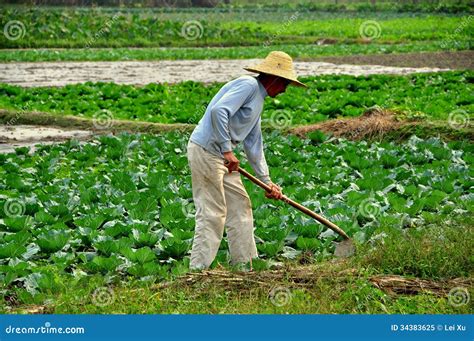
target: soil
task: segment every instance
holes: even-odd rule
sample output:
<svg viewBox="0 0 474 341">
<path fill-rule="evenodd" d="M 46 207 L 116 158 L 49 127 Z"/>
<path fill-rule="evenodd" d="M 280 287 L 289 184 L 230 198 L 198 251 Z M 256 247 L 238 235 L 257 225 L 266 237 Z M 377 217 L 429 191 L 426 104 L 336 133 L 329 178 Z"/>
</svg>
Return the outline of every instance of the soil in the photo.
<svg viewBox="0 0 474 341">
<path fill-rule="evenodd" d="M 36 62 L 4 63 L 0 64 L 0 82 L 18 85 L 24 87 L 53 86 L 64 86 L 69 84 L 82 83 L 89 81 L 96 82 L 114 82 L 120 84 L 145 85 L 151 83 L 175 83 L 188 80 L 205 83 L 216 82 L 224 82 L 248 73 L 243 67 L 256 64 L 261 60 L 255 59 L 240 59 L 238 60 L 188 60 L 166 61 L 111 61 L 89 62 Z M 296 73 L 301 76 L 332 74 L 342 74 L 358 76 L 376 74 L 393 74 L 398 75 L 422 72 L 430 72 L 445 71 L 449 69 L 422 67 L 417 68 L 374 65 L 357 65 L 337 64 L 319 61 L 295 61 Z"/>
<path fill-rule="evenodd" d="M 48 127 L 29 125 L 17 125 L 13 126 L 5 125 L 0 125 L 0 153 L 5 153 L 14 152 L 15 148 L 22 147 L 31 147 L 30 152 L 35 151 L 35 144 L 50 144 L 67 140 L 74 138 L 80 140 L 85 140 L 92 137 L 93 133 L 91 131 L 81 130 L 71 130 L 59 128 Z"/>
<path fill-rule="evenodd" d="M 401 67 L 407 67 L 418 68 L 422 67 L 464 70 L 465 69 L 474 70 L 474 51 L 458 51 L 454 52 L 425 52 L 415 53 L 393 54 L 354 55 L 350 56 L 342 56 L 313 58 L 310 60 L 317 61 L 328 62 L 336 64 L 372 65 L 379 65 Z"/>
</svg>

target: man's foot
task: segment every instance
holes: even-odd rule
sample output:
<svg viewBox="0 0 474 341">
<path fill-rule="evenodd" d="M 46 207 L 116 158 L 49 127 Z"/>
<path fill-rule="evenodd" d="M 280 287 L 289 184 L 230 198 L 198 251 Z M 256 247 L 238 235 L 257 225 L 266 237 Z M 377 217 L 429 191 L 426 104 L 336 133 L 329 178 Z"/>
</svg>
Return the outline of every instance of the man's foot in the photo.
<svg viewBox="0 0 474 341">
<path fill-rule="evenodd" d="M 204 270 L 206 270 L 206 267 L 191 267 L 193 268 L 189 268 L 189 273 L 199 273 L 203 271 Z"/>
<path fill-rule="evenodd" d="M 242 262 L 238 263 L 231 265 L 231 271 L 234 272 L 250 272 L 254 270 L 252 268 L 251 270 L 250 262 Z"/>
</svg>

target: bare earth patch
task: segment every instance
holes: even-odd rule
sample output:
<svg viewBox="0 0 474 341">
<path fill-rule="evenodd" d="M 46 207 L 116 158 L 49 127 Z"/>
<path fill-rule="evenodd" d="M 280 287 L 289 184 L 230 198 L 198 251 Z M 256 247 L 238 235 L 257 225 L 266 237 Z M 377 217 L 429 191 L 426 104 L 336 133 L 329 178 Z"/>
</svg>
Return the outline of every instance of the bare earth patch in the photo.
<svg viewBox="0 0 474 341">
<path fill-rule="evenodd" d="M 416 53 L 388 54 L 356 55 L 310 58 L 314 61 L 319 61 L 328 62 L 336 64 L 377 65 L 418 68 L 422 67 L 464 70 L 465 69 L 474 69 L 474 51 L 445 51 L 443 52 L 418 52 Z"/>
<path fill-rule="evenodd" d="M 145 85 L 151 83 L 175 83 L 189 80 L 206 83 L 217 82 L 224 82 L 248 73 L 243 67 L 259 63 L 260 59 L 251 59 L 225 60 L 220 60 L 128 61 L 74 62 L 38 62 L 4 63 L 0 64 L 0 82 L 28 87 L 47 86 L 64 86 L 68 84 L 83 83 L 88 81 L 95 82 L 114 82 L 118 84 Z M 337 64 L 325 62 L 306 61 L 296 61 L 295 67 L 299 76 L 308 76 L 332 74 L 341 74 L 359 76 L 378 74 L 390 74 L 399 75 L 424 72 L 431 72 L 446 71 L 450 69 L 422 67 L 415 68 L 374 65 L 359 65 Z"/>
<path fill-rule="evenodd" d="M 83 140 L 90 138 L 93 134 L 91 131 L 81 130 L 72 130 L 60 128 L 29 125 L 16 125 L 12 126 L 8 125 L 0 125 L 0 153 L 6 153 L 13 152 L 15 148 L 22 147 L 31 147 L 33 151 L 36 144 L 50 144 L 56 142 L 62 142 L 74 138 L 74 139 Z"/>
</svg>

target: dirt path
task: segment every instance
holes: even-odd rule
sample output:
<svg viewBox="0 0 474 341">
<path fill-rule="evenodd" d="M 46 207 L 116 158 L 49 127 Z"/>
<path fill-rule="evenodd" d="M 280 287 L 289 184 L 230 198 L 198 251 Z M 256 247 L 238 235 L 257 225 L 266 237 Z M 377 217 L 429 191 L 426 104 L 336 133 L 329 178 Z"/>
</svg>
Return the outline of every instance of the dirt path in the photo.
<svg viewBox="0 0 474 341">
<path fill-rule="evenodd" d="M 223 82 L 247 73 L 242 67 L 258 63 L 258 59 L 244 60 L 194 60 L 160 61 L 78 62 L 45 62 L 23 63 L 6 63 L 0 64 L 0 82 L 18 85 L 25 87 L 42 86 L 63 86 L 68 84 L 81 83 L 88 81 L 96 82 L 100 81 L 124 84 L 143 85 L 154 82 L 174 83 L 187 80 L 192 80 L 200 82 Z M 337 64 L 325 62 L 302 61 L 294 63 L 299 76 L 331 74 L 363 75 L 380 74 L 405 74 L 421 72 L 432 72 L 448 70 L 437 68 L 416 68 L 373 65 L 359 65 Z"/>
<path fill-rule="evenodd" d="M 319 57 L 313 60 L 315 61 L 328 62 L 338 64 L 373 65 L 380 65 L 402 67 L 409 67 L 418 68 L 422 67 L 435 68 L 444 68 L 461 70 L 466 69 L 474 70 L 474 51 L 453 51 L 451 52 L 428 52 L 406 53 L 394 54 L 396 53 L 384 54 L 358 55 L 323 57 Z"/>
</svg>

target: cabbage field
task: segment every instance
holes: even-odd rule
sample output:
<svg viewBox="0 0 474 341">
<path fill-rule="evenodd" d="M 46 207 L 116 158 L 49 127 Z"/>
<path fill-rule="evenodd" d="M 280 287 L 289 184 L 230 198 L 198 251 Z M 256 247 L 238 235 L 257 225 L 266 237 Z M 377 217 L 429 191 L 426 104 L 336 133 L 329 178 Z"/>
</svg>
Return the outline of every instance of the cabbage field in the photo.
<svg viewBox="0 0 474 341">
<path fill-rule="evenodd" d="M 127 280 L 128 276 L 143 278 L 154 276 L 163 279 L 186 271 L 194 227 L 194 211 L 185 148 L 188 135 L 169 133 L 162 136 L 138 135 L 103 136 L 90 143 L 82 144 L 73 141 L 58 145 L 40 147 L 32 157 L 28 156 L 26 148 L 18 148 L 14 154 L 0 155 L 1 221 L 0 274 L 4 290 L 30 295 L 56 289 L 58 274 L 77 277 L 99 274 Z M 472 146 L 464 143 L 446 143 L 436 138 L 423 140 L 413 137 L 404 144 L 353 142 L 341 140 L 321 144 L 310 139 L 274 135 L 267 138 L 267 159 L 275 181 L 282 185 L 286 194 L 335 222 L 360 244 L 382 236 L 373 233 L 380 226 L 401 229 L 429 225 L 473 210 L 472 191 L 472 168 L 474 157 Z M 310 251 L 320 260 L 332 255 L 337 235 L 279 203 L 269 203 L 258 190 L 248 186 L 255 211 L 256 235 L 261 259 L 253 265 L 264 270 L 277 260 L 294 259 L 302 252 Z M 227 261 L 227 245 L 224 239 L 216 261 Z"/>
<path fill-rule="evenodd" d="M 206 7 L 190 6 L 200 1 L 82 1 L 71 0 L 63 6 L 52 0 L 37 2 L 14 0 L 0 7 L 0 313 L 53 314 L 182 314 L 472 314 L 474 227 L 474 119 L 473 9 L 469 1 L 323 1 L 289 0 L 252 2 L 244 0 L 213 1 Z M 210 101 L 226 82 L 246 73 L 242 66 L 254 63 L 276 49 L 293 57 L 297 76 L 308 88 L 290 86 L 282 95 L 265 98 L 261 119 L 265 154 L 272 181 L 282 187 L 283 194 L 341 227 L 356 244 L 355 255 L 341 260 L 334 251 L 343 238 L 283 202 L 266 198 L 263 191 L 245 178 L 241 178 L 251 199 L 258 256 L 242 267 L 232 265 L 226 233 L 210 269 L 199 272 L 189 271 L 190 253 L 195 232 L 195 211 L 186 149 L 190 134 L 205 112 Z M 234 150 L 242 168 L 254 174 L 241 147 Z"/>
</svg>

